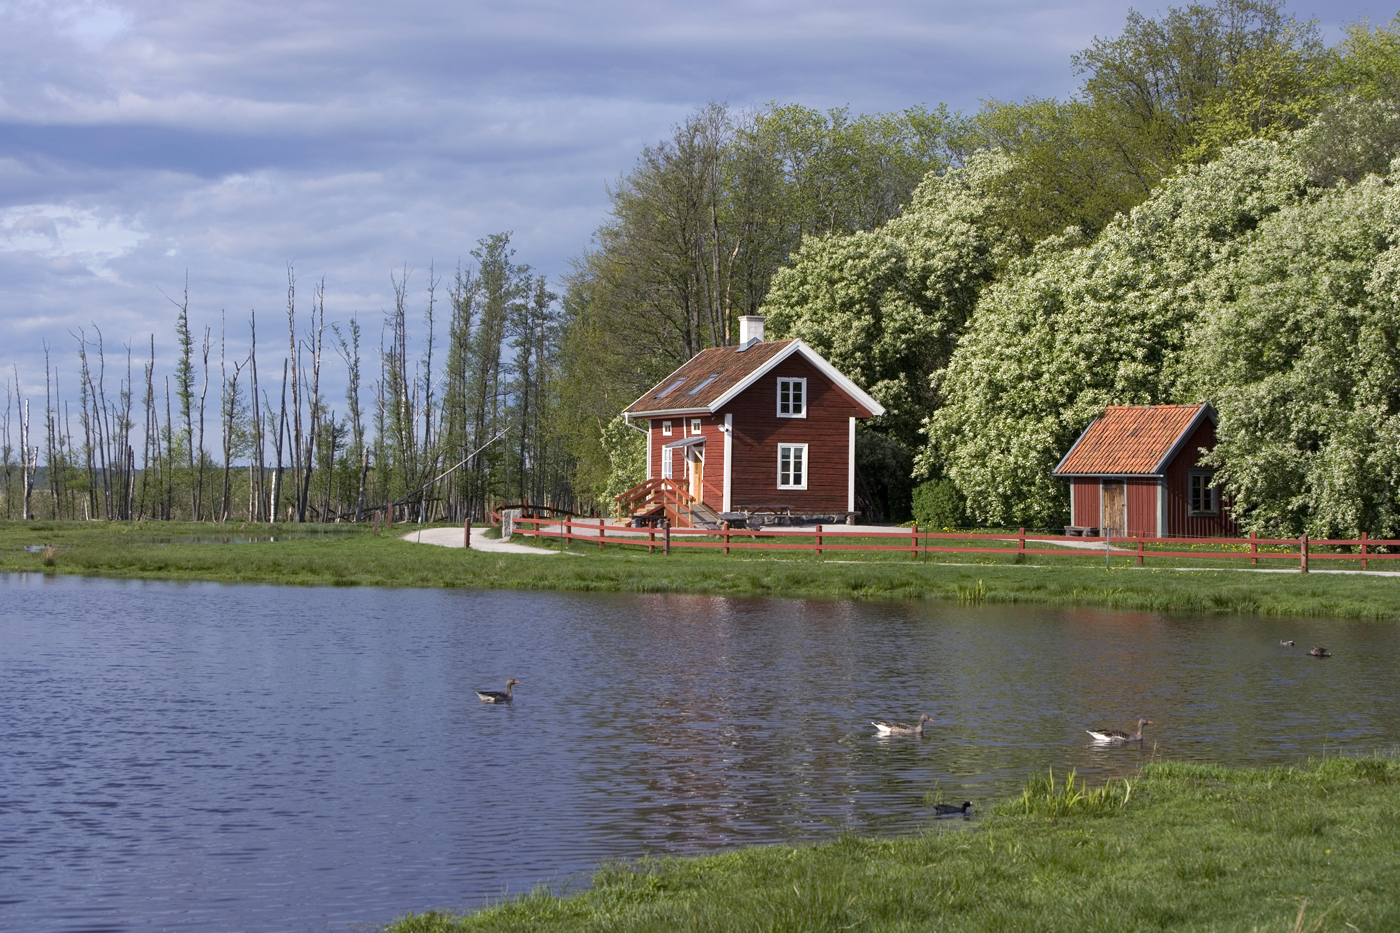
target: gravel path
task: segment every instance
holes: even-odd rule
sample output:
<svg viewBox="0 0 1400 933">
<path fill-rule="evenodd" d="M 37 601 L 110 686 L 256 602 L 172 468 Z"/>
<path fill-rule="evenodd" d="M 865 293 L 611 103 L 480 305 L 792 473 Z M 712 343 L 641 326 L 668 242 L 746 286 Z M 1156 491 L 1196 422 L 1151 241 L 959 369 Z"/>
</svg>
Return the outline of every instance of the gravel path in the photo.
<svg viewBox="0 0 1400 933">
<path fill-rule="evenodd" d="M 557 556 L 558 552 L 494 538 L 488 538 L 478 530 L 474 530 L 471 540 L 471 549 L 486 552 L 534 554 L 545 556 Z M 464 547 L 464 534 L 462 528 L 432 528 L 411 532 L 402 536 L 405 541 L 448 547 L 460 548 Z"/>
</svg>

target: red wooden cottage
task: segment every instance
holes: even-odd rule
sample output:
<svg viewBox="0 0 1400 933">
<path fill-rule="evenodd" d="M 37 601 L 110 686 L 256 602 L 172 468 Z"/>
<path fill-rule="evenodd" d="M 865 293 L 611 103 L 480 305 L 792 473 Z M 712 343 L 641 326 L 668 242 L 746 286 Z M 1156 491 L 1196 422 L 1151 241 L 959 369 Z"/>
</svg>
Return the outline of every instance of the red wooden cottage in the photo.
<svg viewBox="0 0 1400 933">
<path fill-rule="evenodd" d="M 855 512 L 855 420 L 883 414 L 884 408 L 800 339 L 764 341 L 762 316 L 741 317 L 739 345 L 704 349 L 625 409 L 625 419 L 648 433 L 647 481 L 618 498 L 630 515 L 667 516 L 675 525 L 710 526 L 748 514 L 770 512 L 808 516 Z"/>
<path fill-rule="evenodd" d="M 1216 442 L 1216 414 L 1210 405 L 1111 406 L 1087 428 L 1052 473 L 1070 482 L 1072 524 L 1066 533 L 1097 533 L 1104 528 L 1114 537 L 1205 537 L 1237 535 L 1238 527 L 1214 480 L 1212 468 L 1201 464 L 1202 452 L 1211 450 Z"/>
</svg>

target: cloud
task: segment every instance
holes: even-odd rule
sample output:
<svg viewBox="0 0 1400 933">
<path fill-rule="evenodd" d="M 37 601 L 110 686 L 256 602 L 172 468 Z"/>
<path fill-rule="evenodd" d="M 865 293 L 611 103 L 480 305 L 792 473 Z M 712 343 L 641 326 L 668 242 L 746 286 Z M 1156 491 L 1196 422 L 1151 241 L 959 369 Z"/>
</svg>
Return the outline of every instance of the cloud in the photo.
<svg viewBox="0 0 1400 933">
<path fill-rule="evenodd" d="M 101 216 L 93 210 L 55 205 L 31 205 L 0 210 L 0 250 L 30 253 L 45 259 L 64 261 L 52 267 L 66 275 L 81 267 L 95 275 L 110 276 L 109 262 L 133 251 L 146 236 L 133 225 L 118 218 Z"/>
<path fill-rule="evenodd" d="M 558 281 L 607 213 L 606 187 L 693 108 L 711 100 L 756 107 L 771 101 L 874 112 L 942 102 L 971 111 L 981 99 L 1068 95 L 1076 87 L 1068 57 L 1094 38 L 1121 30 L 1129 2 L 952 2 L 948 0 L 730 0 L 714 3 L 534 0 L 513 3 L 262 0 L 75 2 L 0 0 L 0 342 L 26 381 L 42 383 L 42 343 L 99 319 L 111 340 L 143 344 L 151 333 L 166 364 L 174 351 L 170 295 L 181 293 L 188 273 L 192 308 L 200 326 L 282 311 L 288 262 L 304 280 L 326 277 L 328 315 L 371 320 L 392 303 L 390 269 L 414 268 L 411 288 L 422 288 L 430 262 L 441 272 L 467 256 L 479 237 L 511 229 L 518 258 Z M 1342 10 L 1293 6 L 1304 19 L 1315 9 L 1334 30 Z"/>
</svg>

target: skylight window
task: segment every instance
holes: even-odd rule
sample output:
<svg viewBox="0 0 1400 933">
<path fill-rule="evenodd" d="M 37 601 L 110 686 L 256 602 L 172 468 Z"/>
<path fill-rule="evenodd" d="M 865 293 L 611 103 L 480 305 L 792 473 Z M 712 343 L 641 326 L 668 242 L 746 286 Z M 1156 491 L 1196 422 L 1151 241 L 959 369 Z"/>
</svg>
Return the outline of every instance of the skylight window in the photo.
<svg viewBox="0 0 1400 933">
<path fill-rule="evenodd" d="M 688 396 L 692 396 L 698 393 L 718 378 L 718 374 L 710 374 L 707 378 L 687 393 Z"/>
<path fill-rule="evenodd" d="M 679 377 L 672 383 L 655 396 L 656 399 L 660 399 L 664 398 L 680 386 L 686 379 L 686 377 Z"/>
</svg>

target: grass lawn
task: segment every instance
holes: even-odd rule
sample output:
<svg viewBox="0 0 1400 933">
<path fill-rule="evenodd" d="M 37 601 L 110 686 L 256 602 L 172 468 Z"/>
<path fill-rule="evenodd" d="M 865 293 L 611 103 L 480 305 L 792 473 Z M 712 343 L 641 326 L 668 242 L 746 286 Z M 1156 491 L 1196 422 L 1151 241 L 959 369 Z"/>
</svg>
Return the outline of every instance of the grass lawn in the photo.
<svg viewBox="0 0 1400 933">
<path fill-rule="evenodd" d="M 1314 760 L 1306 769 L 1241 770 L 1206 765 L 1150 764 L 1137 777 L 1090 790 L 1042 775 L 1029 781 L 1023 797 L 1002 803 L 961 833 L 958 820 L 915 837 L 882 840 L 847 837 L 826 845 L 756 847 L 708 857 L 658 860 L 607 866 L 596 873 L 592 888 L 566 897 L 539 891 L 469 916 L 432 912 L 404 917 L 389 928 L 392 933 L 446 933 L 450 931 L 837 931 L 1149 931 L 1381 931 L 1400 927 L 1400 762 L 1383 758 Z"/>
<path fill-rule="evenodd" d="M 866 560 L 842 553 L 820 560 L 810 553 L 792 552 L 760 556 L 754 553 L 673 552 L 669 557 L 634 549 L 607 549 L 576 543 L 570 557 L 484 553 L 409 543 L 398 538 L 412 526 L 399 526 L 377 537 L 367 527 L 168 523 L 0 522 L 0 572 L 33 572 L 134 578 L 307 585 L 354 585 L 486 588 L 882 600 L 942 599 L 965 603 L 1012 603 L 1176 612 L 1211 612 L 1385 620 L 1400 618 L 1400 578 L 1351 575 L 1256 574 L 1233 569 L 1188 570 L 1133 566 L 1128 558 L 1106 570 L 1101 556 L 1075 553 L 1017 563 L 1015 555 L 960 555 L 912 560 L 906 555 L 875 555 Z"/>
</svg>

